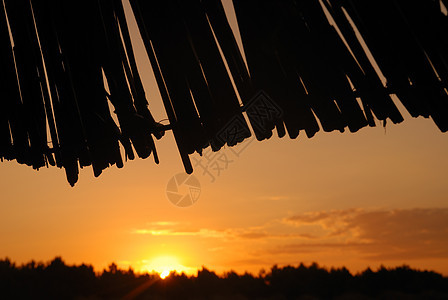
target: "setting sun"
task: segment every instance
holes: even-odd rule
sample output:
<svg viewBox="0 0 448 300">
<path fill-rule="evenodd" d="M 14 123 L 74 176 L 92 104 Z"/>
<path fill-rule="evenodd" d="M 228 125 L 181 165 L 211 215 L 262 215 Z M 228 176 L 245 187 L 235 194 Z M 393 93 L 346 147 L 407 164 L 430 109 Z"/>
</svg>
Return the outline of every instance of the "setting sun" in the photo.
<svg viewBox="0 0 448 300">
<path fill-rule="evenodd" d="M 170 271 L 168 270 L 164 270 L 164 272 L 163 270 L 161 274 L 160 272 L 160 278 L 163 279 L 165 279 L 168 275 L 169 277 Z"/>
</svg>

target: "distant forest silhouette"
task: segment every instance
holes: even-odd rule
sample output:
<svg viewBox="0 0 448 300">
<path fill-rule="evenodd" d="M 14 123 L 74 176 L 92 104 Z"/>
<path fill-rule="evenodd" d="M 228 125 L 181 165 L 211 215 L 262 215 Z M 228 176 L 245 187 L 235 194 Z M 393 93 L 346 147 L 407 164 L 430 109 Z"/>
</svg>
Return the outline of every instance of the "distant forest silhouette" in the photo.
<svg viewBox="0 0 448 300">
<path fill-rule="evenodd" d="M 448 299 L 448 278 L 433 271 L 422 271 L 413 269 L 405 265 L 394 268 L 381 267 L 375 271 L 368 269 L 355 275 L 351 274 L 345 267 L 329 270 L 314 263 L 308 266 L 301 264 L 297 267 L 290 266 L 280 267 L 275 265 L 268 271 L 260 271 L 258 275 L 246 273 L 240 275 L 231 270 L 220 276 L 204 267 L 195 275 L 173 273 L 163 280 L 156 274 L 138 274 L 131 269 L 125 270 L 121 269 L 114 263 L 100 273 L 96 272 L 91 265 L 68 266 L 60 256 L 47 263 L 37 263 L 33 261 L 19 266 L 7 259 L 0 260 L 0 299 L 179 299 L 369 299 L 373 298 L 392 299 Z"/>
</svg>

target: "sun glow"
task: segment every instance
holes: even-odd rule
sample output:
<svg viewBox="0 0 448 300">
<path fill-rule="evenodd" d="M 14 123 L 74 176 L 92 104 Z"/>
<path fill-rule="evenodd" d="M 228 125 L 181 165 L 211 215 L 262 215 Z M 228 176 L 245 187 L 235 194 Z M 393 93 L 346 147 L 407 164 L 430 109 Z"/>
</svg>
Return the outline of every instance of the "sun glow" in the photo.
<svg viewBox="0 0 448 300">
<path fill-rule="evenodd" d="M 171 256 L 158 256 L 153 259 L 149 260 L 144 260 L 142 265 L 141 271 L 146 272 L 150 272 L 148 273 L 154 272 L 158 273 L 162 279 L 166 278 L 172 272 L 183 273 L 181 272 L 187 273 L 191 273 L 193 269 L 182 265 L 177 257 Z"/>
</svg>

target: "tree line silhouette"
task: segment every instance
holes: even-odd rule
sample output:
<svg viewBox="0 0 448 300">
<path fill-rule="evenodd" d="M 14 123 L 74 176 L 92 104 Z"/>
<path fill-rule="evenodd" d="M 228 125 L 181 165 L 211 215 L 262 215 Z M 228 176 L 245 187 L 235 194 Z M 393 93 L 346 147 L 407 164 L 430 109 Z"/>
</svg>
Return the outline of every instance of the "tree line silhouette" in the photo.
<svg viewBox="0 0 448 300">
<path fill-rule="evenodd" d="M 448 295 L 448 278 L 436 272 L 415 270 L 405 265 L 394 268 L 381 267 L 374 272 L 369 268 L 362 272 L 353 275 L 345 267 L 328 269 L 321 267 L 317 264 L 279 267 L 275 265 L 268 271 L 261 270 L 257 276 L 249 273 L 240 274 L 230 271 L 220 276 L 204 267 L 195 275 L 173 273 L 163 280 L 155 273 L 138 274 L 130 268 L 126 270 L 121 269 L 114 263 L 100 273 L 94 271 L 93 266 L 84 264 L 69 266 L 59 256 L 48 263 L 37 263 L 33 261 L 19 266 L 7 259 L 0 260 L 0 299 L 231 299 L 368 299 L 375 298 L 398 299 L 446 299 Z"/>
</svg>

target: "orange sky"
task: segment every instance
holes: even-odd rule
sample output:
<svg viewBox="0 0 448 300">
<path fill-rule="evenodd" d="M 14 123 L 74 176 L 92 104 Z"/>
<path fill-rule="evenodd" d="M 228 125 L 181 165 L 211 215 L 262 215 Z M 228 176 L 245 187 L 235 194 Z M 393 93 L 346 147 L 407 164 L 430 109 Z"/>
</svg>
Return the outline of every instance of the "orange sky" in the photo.
<svg viewBox="0 0 448 300">
<path fill-rule="evenodd" d="M 219 152 L 231 160 L 226 169 L 215 175 L 214 182 L 197 167 L 194 174 L 201 183 L 200 199 L 190 208 L 178 208 L 168 201 L 165 191 L 169 178 L 184 170 L 171 133 L 157 143 L 161 163 L 157 167 L 151 159 L 127 162 L 123 169 L 110 168 L 96 180 L 90 168 L 81 171 L 80 179 L 75 188 L 70 188 L 62 170 L 51 168 L 38 171 L 10 162 L 0 163 L 0 257 L 8 257 L 19 263 L 31 260 L 47 261 L 60 254 L 67 263 L 91 263 L 99 270 L 114 261 L 123 267 L 132 266 L 138 270 L 172 268 L 192 273 L 203 265 L 219 272 L 232 269 L 241 272 L 247 270 L 255 273 L 276 263 L 280 265 L 316 262 L 327 267 L 344 265 L 353 271 L 381 265 L 393 266 L 405 263 L 417 268 L 431 269 L 448 274 L 448 140 L 430 120 L 412 118 L 399 106 L 405 117 L 404 124 L 364 129 L 355 134 L 320 133 L 311 140 L 302 135 L 296 140 L 273 138 L 269 141 L 257 142 L 250 139 L 234 151 L 240 151 L 238 158 L 230 148 Z M 157 121 L 165 118 L 160 98 L 141 42 L 136 38 L 136 51 L 150 102 L 150 107 Z M 130 24 L 135 38 L 135 24 Z"/>
</svg>

